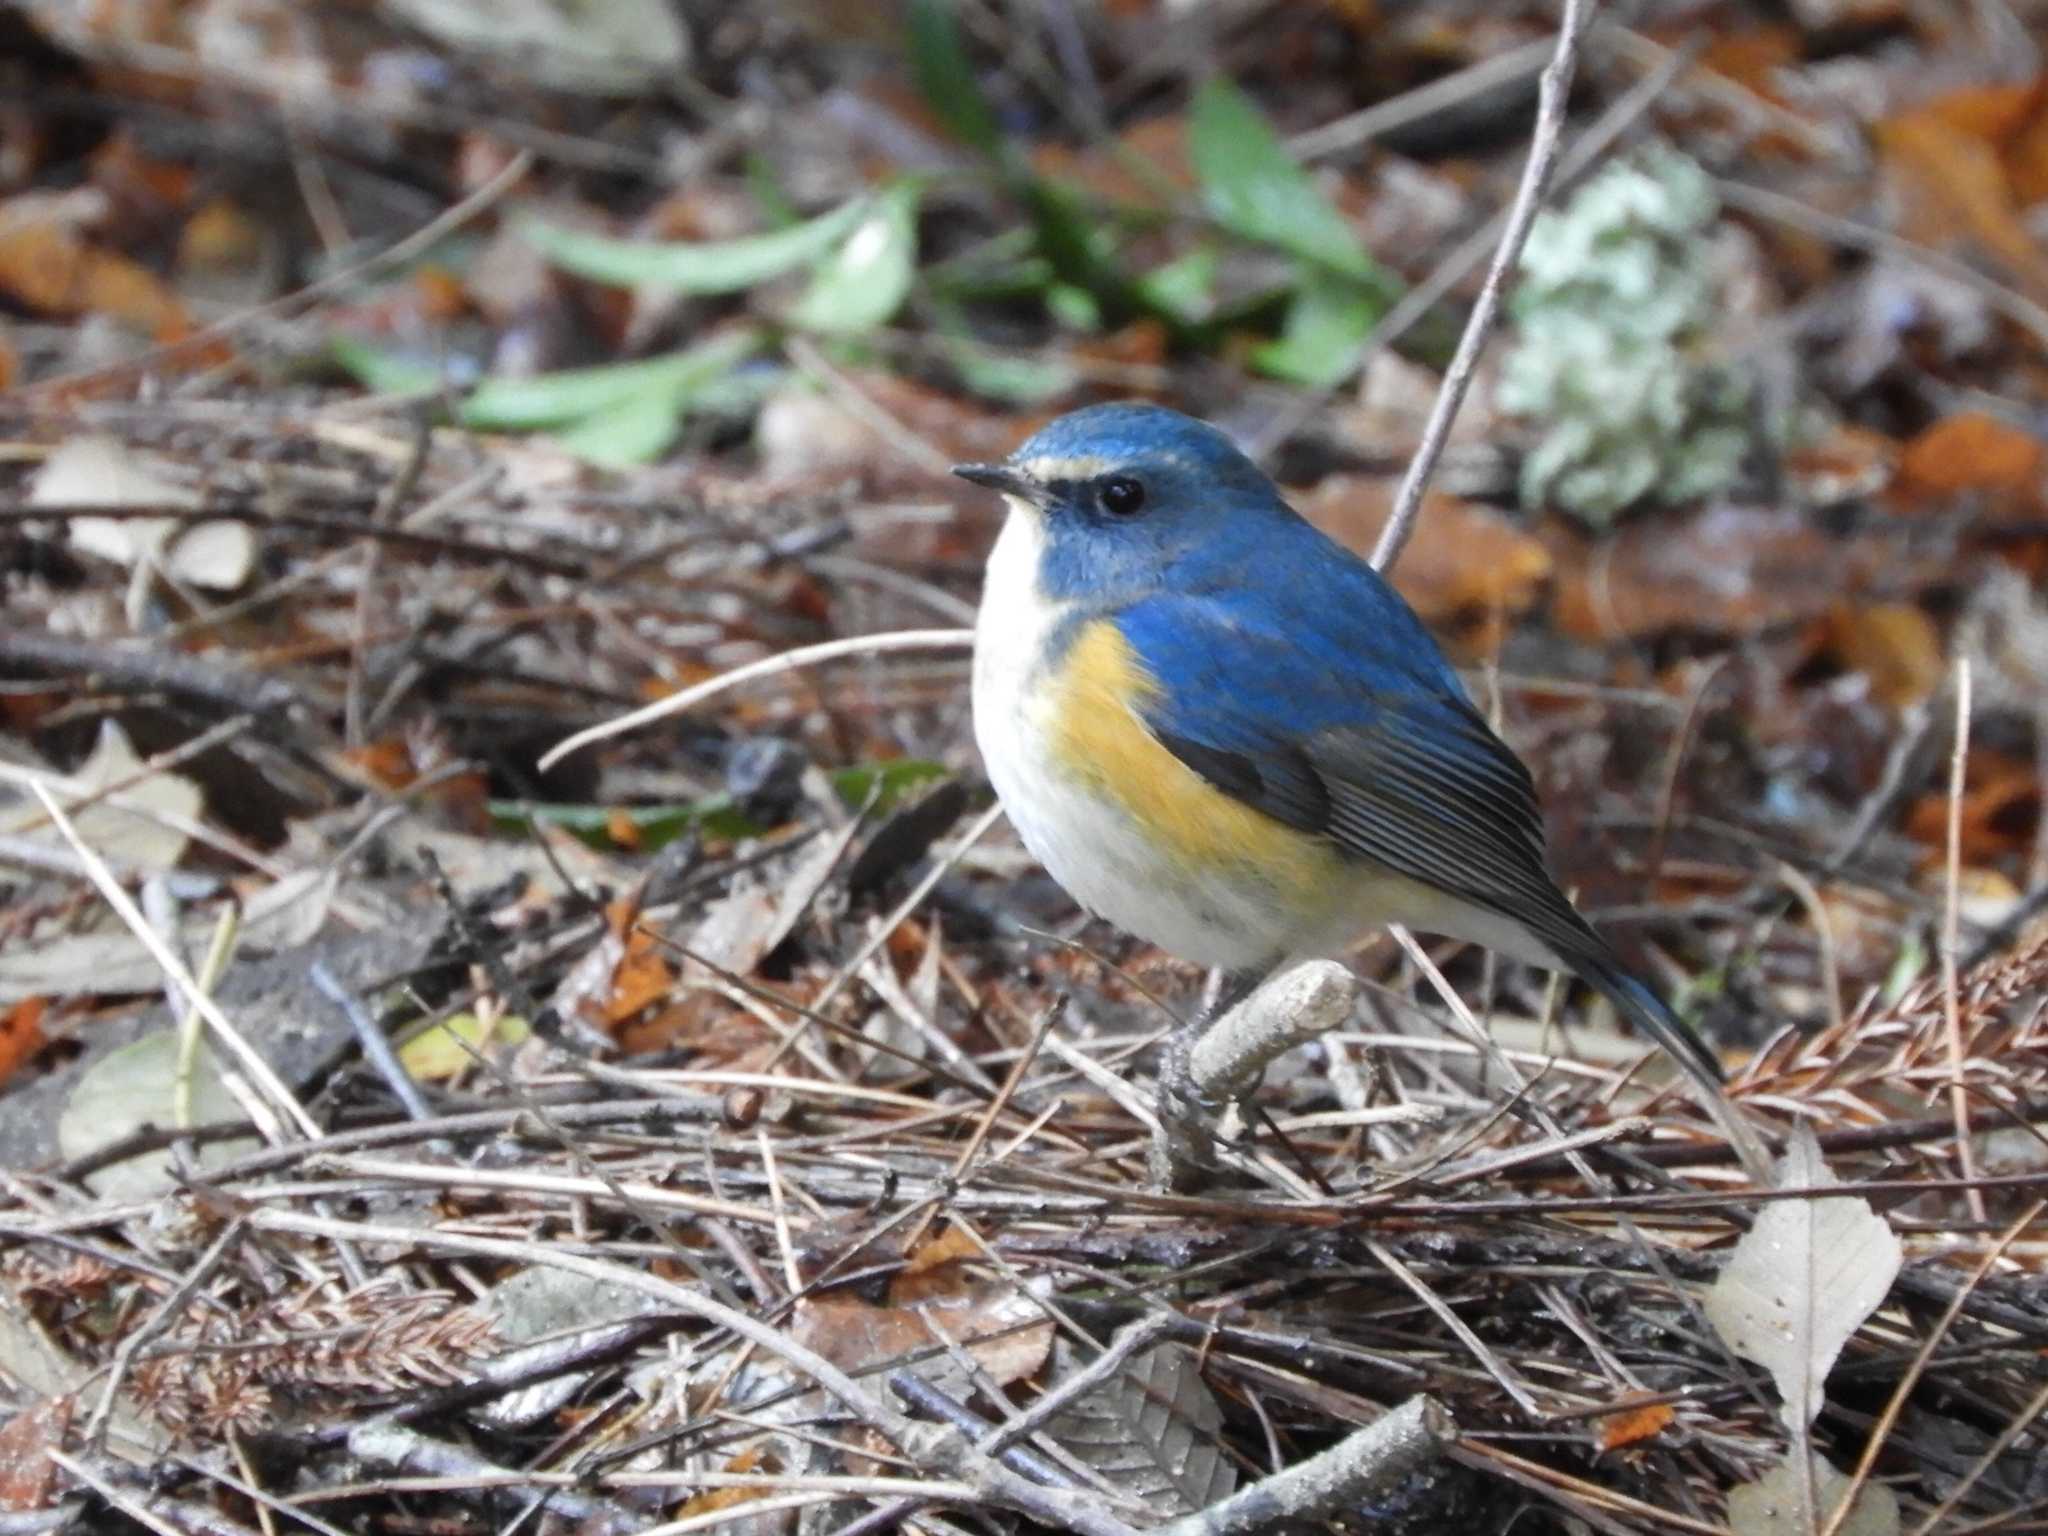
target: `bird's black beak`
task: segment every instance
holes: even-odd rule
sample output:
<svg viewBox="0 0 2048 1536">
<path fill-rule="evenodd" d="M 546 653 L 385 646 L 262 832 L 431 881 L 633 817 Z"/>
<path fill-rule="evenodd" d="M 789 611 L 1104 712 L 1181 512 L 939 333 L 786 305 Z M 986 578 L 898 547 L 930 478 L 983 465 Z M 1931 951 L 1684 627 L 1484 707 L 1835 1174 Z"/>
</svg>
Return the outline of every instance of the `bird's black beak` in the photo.
<svg viewBox="0 0 2048 1536">
<path fill-rule="evenodd" d="M 1043 505 L 1046 498 L 1045 489 L 1024 473 L 1006 464 L 998 463 L 971 463 L 953 466 L 952 473 L 971 482 L 1023 500 L 1034 505 Z"/>
</svg>

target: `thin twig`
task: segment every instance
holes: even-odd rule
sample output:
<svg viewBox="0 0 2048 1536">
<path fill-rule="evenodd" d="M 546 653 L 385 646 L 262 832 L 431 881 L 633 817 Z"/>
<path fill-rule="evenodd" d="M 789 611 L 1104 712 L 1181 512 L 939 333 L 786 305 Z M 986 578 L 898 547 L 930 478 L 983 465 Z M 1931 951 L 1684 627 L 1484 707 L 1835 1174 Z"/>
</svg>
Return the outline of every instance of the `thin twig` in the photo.
<svg viewBox="0 0 2048 1536">
<path fill-rule="evenodd" d="M 1512 1374 L 1461 1317 L 1403 1261 L 1376 1239 L 1368 1239 L 1364 1245 L 1367 1251 L 1414 1295 L 1464 1347 L 1473 1359 L 1529 1418 L 1540 1422 L 1547 1416 L 1524 1384 Z"/>
<path fill-rule="evenodd" d="M 1540 78 L 1537 119 L 1527 160 L 1501 240 L 1422 433 L 1421 440 L 1372 555 L 1372 565 L 1383 572 L 1391 568 L 1410 536 L 1429 482 L 1476 371 L 1479 356 L 1495 325 L 1508 275 L 1516 266 L 1558 159 L 1579 41 L 1597 0 L 1565 0 L 1556 47 Z"/>
<path fill-rule="evenodd" d="M 28 390 L 30 398 L 60 393 L 108 379 L 132 376 L 146 369 L 160 368 L 174 358 L 232 335 L 254 323 L 297 311 L 338 294 L 355 290 L 375 272 L 405 263 L 480 216 L 523 178 L 535 158 L 530 150 L 518 150 L 495 175 L 478 188 L 401 239 L 360 261 L 332 272 L 314 283 L 264 304 L 241 310 L 175 341 L 116 363 L 58 375 L 38 382 Z"/>
<path fill-rule="evenodd" d="M 249 1213 L 249 1223 L 258 1230 L 502 1260 L 557 1269 L 636 1292 L 734 1333 L 812 1381 L 849 1413 L 921 1465 L 935 1466 L 970 1481 L 977 1493 L 1044 1522 L 1092 1536 L 1130 1536 L 1132 1527 L 1103 1513 L 1098 1502 L 1034 1484 L 986 1457 L 951 1430 L 936 1432 L 881 1401 L 837 1365 L 793 1337 L 738 1309 L 629 1265 L 587 1258 L 550 1243 L 520 1242 L 397 1224 L 342 1221 L 265 1207 Z"/>
<path fill-rule="evenodd" d="M 343 1011 L 366 1057 L 410 1118 L 416 1121 L 432 1120 L 435 1112 L 393 1048 L 390 1039 L 351 990 L 333 973 L 324 960 L 315 960 L 308 973 L 310 984 Z"/>
<path fill-rule="evenodd" d="M 548 750 L 536 763 L 542 773 L 576 750 L 683 712 L 738 685 L 840 657 L 917 650 L 963 650 L 971 647 L 974 633 L 971 629 L 932 629 L 889 632 L 819 643 L 782 652 L 731 670 L 661 700 L 569 736 Z"/>
<path fill-rule="evenodd" d="M 1475 270 L 1495 248 L 1513 207 L 1500 210 L 1465 236 L 1384 314 L 1358 344 L 1341 378 L 1347 381 L 1376 354 L 1405 335 Z M 1609 150 L 1652 106 L 1692 59 L 1694 49 L 1672 50 L 1661 67 L 1640 81 L 1602 113 L 1564 152 L 1552 177 L 1553 188 L 1568 185 Z M 1252 440 L 1252 456 L 1263 461 L 1307 421 L 1340 386 L 1333 384 L 1320 389 L 1300 391 Z M 1653 707 L 1670 707 L 1670 701 L 1658 696 Z"/>
<path fill-rule="evenodd" d="M 1391 1487 L 1407 1475 L 1434 1462 L 1457 1437 L 1457 1428 L 1446 1411 L 1430 1398 L 1417 1395 L 1335 1445 L 1237 1492 L 1219 1503 L 1160 1528 L 1155 1536 L 1248 1536 L 1281 1525 L 1313 1520 L 1364 1500 L 1373 1491 Z"/>
<path fill-rule="evenodd" d="M 1965 1079 L 1959 980 L 1960 934 L 1961 826 L 1971 723 L 1971 669 L 1968 657 L 1958 657 L 1954 668 L 1955 709 L 1946 830 L 1946 892 L 1940 956 L 1946 1039 L 1950 1073 L 1949 1096 L 1955 1124 L 1957 1168 L 1965 1182 L 1976 1179 Z M 1974 1187 L 1968 1187 L 1966 1197 L 1973 1220 L 1981 1224 L 1987 1220 L 1983 1194 Z"/>
<path fill-rule="evenodd" d="M 68 815 L 40 781 L 31 780 L 29 787 L 42 803 L 54 826 L 81 860 L 90 879 L 119 918 L 207 1022 L 224 1048 L 305 1138 L 319 1137 L 319 1127 L 268 1063 L 251 1046 L 152 927 L 98 855 L 84 843 Z"/>
</svg>

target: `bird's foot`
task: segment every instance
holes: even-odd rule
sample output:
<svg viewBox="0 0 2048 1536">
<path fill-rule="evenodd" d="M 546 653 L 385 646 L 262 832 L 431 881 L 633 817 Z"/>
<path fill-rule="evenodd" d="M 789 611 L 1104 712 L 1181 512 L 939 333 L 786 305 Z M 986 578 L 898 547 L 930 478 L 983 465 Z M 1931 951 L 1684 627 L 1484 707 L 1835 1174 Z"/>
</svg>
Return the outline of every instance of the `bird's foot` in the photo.
<svg viewBox="0 0 2048 1536">
<path fill-rule="evenodd" d="M 1184 1191 L 1197 1187 L 1216 1166 L 1215 1128 L 1234 1095 L 1217 1095 L 1203 1085 L 1193 1067 L 1194 1048 L 1207 1032 L 1237 1008 L 1264 981 L 1264 973 L 1229 978 L 1215 1004 L 1193 1019 L 1174 1027 L 1163 1043 L 1157 1082 L 1158 1133 L 1152 1151 L 1150 1169 L 1155 1183 L 1168 1190 Z"/>
</svg>

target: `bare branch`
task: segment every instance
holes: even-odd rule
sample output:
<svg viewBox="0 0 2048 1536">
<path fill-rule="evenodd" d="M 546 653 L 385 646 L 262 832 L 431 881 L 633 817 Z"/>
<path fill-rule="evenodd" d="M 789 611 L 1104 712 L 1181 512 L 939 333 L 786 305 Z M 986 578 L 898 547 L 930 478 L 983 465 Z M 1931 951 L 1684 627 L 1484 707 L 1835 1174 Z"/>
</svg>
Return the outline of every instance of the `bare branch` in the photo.
<svg viewBox="0 0 2048 1536">
<path fill-rule="evenodd" d="M 1518 261 L 1558 159 L 1578 46 L 1594 7 L 1594 0 L 1565 0 L 1555 51 L 1540 78 L 1538 112 L 1528 157 L 1504 233 L 1424 429 L 1421 442 L 1400 487 L 1395 504 L 1372 555 L 1372 565 L 1383 572 L 1391 568 L 1410 536 L 1425 492 L 1475 372 L 1479 356 L 1496 323 L 1506 279 Z"/>
</svg>

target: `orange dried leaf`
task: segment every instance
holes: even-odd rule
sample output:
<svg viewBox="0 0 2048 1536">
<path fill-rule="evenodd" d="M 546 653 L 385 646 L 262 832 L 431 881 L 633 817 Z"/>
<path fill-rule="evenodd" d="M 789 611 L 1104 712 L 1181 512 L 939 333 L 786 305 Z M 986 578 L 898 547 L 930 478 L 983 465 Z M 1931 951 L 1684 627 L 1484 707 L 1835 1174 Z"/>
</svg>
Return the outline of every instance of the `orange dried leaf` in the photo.
<svg viewBox="0 0 2048 1536">
<path fill-rule="evenodd" d="M 2037 438 L 1994 417 L 1978 413 L 1963 413 L 1936 421 L 1904 446 L 1890 499 L 1895 509 L 1909 512 L 1948 511 L 1947 502 L 1965 495 L 1979 496 L 1998 520 L 2031 520 L 2043 505 L 2044 476 L 2048 476 L 2048 448 Z"/>
<path fill-rule="evenodd" d="M 180 210 L 190 201 L 198 173 L 189 165 L 155 159 L 143 152 L 133 134 L 124 129 L 110 136 L 89 158 L 89 172 L 92 183 L 128 203 Z"/>
<path fill-rule="evenodd" d="M 1869 678 L 1874 696 L 1893 710 L 1902 710 L 1931 696 L 1942 680 L 1945 664 L 1940 636 L 1932 620 L 1922 609 L 1907 603 L 1877 603 L 1855 607 L 1839 604 L 1828 617 L 1829 647 L 1842 665 Z"/>
<path fill-rule="evenodd" d="M 46 1009 L 46 998 L 35 996 L 22 999 L 0 1011 L 0 1084 L 4 1084 L 16 1070 L 34 1058 L 46 1042 L 40 1025 Z"/>
<path fill-rule="evenodd" d="M 2036 83 L 2033 110 L 2005 142 L 2002 156 L 2015 203 L 2024 208 L 2048 199 L 2048 92 L 2041 88 L 2048 83 L 2048 75 Z"/>
<path fill-rule="evenodd" d="M 2007 143 L 2041 112 L 2042 101 L 2041 83 L 1972 85 L 1948 93 L 1923 104 L 1912 115 L 1935 119 L 1967 135 L 1998 147 Z"/>
<path fill-rule="evenodd" d="M 1966 865 L 1990 864 L 2005 856 L 2023 856 L 2031 850 L 2042 807 L 2042 793 L 2033 761 L 2015 758 L 1990 749 L 1975 749 L 1966 762 L 1960 812 L 1960 856 Z M 1945 790 L 1921 795 L 1907 814 L 1904 830 L 1911 837 L 1928 846 L 1930 862 L 1945 859 L 1950 799 Z"/>
<path fill-rule="evenodd" d="M 948 1226 L 944 1231 L 922 1243 L 891 1282 L 890 1299 L 893 1304 L 902 1305 L 929 1297 L 943 1290 L 956 1293 L 961 1287 L 960 1265 L 983 1258 L 981 1247 L 959 1226 Z M 948 1271 L 943 1284 L 935 1284 L 935 1272 Z"/>
<path fill-rule="evenodd" d="M 71 318 L 94 314 L 110 315 L 160 341 L 175 341 L 191 329 L 182 303 L 158 277 L 124 256 L 100 249 L 52 222 L 33 220 L 0 225 L 0 290 L 36 313 Z"/>
<path fill-rule="evenodd" d="M 72 1418 L 74 1398 L 67 1396 L 35 1400 L 0 1427 L 0 1510 L 17 1512 L 49 1509 L 56 1492 L 57 1465 L 50 1459 L 50 1451 L 61 1447 Z"/>
<path fill-rule="evenodd" d="M 1725 76 L 1763 99 L 1783 104 L 1779 72 L 1800 62 L 1804 43 L 1794 28 L 1780 25 L 1762 25 L 1731 29 L 1715 34 L 1698 55 L 1697 68 Z"/>
<path fill-rule="evenodd" d="M 1603 1450 L 1614 1450 L 1655 1436 L 1671 1423 L 1675 1415 L 1673 1405 L 1666 1403 L 1651 1403 L 1603 1417 L 1601 1421 L 1601 1442 Z"/>
<path fill-rule="evenodd" d="M 421 315 L 428 321 L 444 323 L 460 317 L 467 307 L 462 281 L 444 266 L 430 263 L 417 268 L 411 276 Z"/>
<path fill-rule="evenodd" d="M 1904 194 L 1904 227 L 1909 237 L 1946 250 L 1959 232 L 1969 237 L 2035 294 L 2048 294 L 2048 259 L 2023 221 L 1998 146 L 1944 116 L 1937 106 L 1907 113 L 1878 124 L 1874 134 L 1885 163 Z"/>
<path fill-rule="evenodd" d="M 676 1512 L 679 1517 L 685 1519 L 736 1508 L 765 1497 L 769 1490 L 765 1487 L 726 1486 L 706 1490 L 688 1499 Z"/>
<path fill-rule="evenodd" d="M 762 1497 L 769 1491 L 765 1486 L 756 1488 L 731 1486 L 706 1490 L 685 1501 L 677 1514 L 687 1517 L 735 1507 Z M 745 1474 L 776 1470 L 775 1466 L 759 1447 L 749 1447 L 730 1459 L 722 1470 L 732 1474 Z"/>
<path fill-rule="evenodd" d="M 377 787 L 391 791 L 403 790 L 416 781 L 420 773 L 409 743 L 404 737 L 394 736 L 342 751 L 343 759 L 359 770 Z"/>
<path fill-rule="evenodd" d="M 1553 570 L 1552 554 L 1537 538 L 1495 511 L 1435 490 L 1425 498 L 1413 536 L 1394 572 L 1393 583 L 1428 623 L 1453 631 L 1462 645 L 1476 655 L 1496 650 L 1506 621 L 1533 608 Z M 1358 554 L 1369 554 L 1391 510 L 1393 483 L 1385 478 L 1342 475 L 1328 477 L 1299 506 L 1305 517 Z"/>
<path fill-rule="evenodd" d="M 260 258 L 265 236 L 260 226 L 235 203 L 225 197 L 211 200 L 194 212 L 181 229 L 178 244 L 178 266 L 181 271 L 230 269 L 250 266 Z"/>
<path fill-rule="evenodd" d="M 604 1010 L 605 1023 L 615 1026 L 667 995 L 675 984 L 675 972 L 656 950 L 652 936 L 636 928 L 627 938 L 626 952 L 614 973 L 612 989 Z"/>
<path fill-rule="evenodd" d="M 613 807 L 606 815 L 607 834 L 613 844 L 624 850 L 638 850 L 642 843 L 641 828 L 629 811 L 621 807 Z"/>
<path fill-rule="evenodd" d="M 608 903 L 604 909 L 607 930 L 613 937 L 623 941 L 629 938 L 638 919 L 641 908 L 636 894 L 630 892 Z"/>
</svg>

